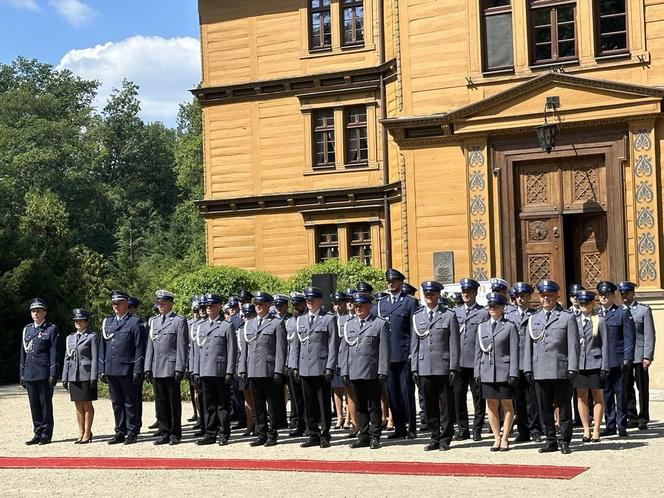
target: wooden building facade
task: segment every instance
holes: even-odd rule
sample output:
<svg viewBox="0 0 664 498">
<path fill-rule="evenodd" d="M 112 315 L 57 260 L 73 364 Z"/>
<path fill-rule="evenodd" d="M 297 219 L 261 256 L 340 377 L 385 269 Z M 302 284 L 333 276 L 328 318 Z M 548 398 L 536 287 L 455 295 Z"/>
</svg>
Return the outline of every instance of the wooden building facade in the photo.
<svg viewBox="0 0 664 498">
<path fill-rule="evenodd" d="M 206 195 L 198 204 L 206 221 L 208 261 L 289 275 L 302 266 L 333 257 L 357 257 L 377 267 L 399 267 L 413 283 L 432 278 L 448 283 L 470 275 L 481 280 L 497 275 L 510 281 L 552 278 L 565 287 L 575 281 L 591 288 L 599 280 L 631 280 L 639 284 L 639 300 L 652 305 L 659 330 L 664 330 L 664 294 L 662 290 L 662 244 L 664 191 L 660 180 L 664 134 L 664 2 L 652 0 L 199 0 L 203 77 L 196 94 L 203 106 Z M 544 151 L 534 129 L 546 121 L 558 130 L 551 152 Z M 664 369 L 652 366 L 652 385 L 664 386 Z M 663 340 L 659 342 L 656 357 L 664 354 Z"/>
</svg>

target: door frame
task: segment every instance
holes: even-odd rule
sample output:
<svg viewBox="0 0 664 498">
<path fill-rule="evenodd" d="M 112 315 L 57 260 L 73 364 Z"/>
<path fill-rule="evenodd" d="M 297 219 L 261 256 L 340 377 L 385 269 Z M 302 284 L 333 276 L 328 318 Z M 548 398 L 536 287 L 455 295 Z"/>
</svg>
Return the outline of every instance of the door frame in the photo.
<svg viewBox="0 0 664 498">
<path fill-rule="evenodd" d="M 604 155 L 607 193 L 607 241 L 611 241 L 611 248 L 609 252 L 609 274 L 605 278 L 614 280 L 626 278 L 626 237 L 624 194 L 624 167 L 628 160 L 627 154 L 628 128 L 595 131 L 590 129 L 575 129 L 558 137 L 555 149 L 550 153 L 543 152 L 533 133 L 531 137 L 490 142 L 493 173 L 499 178 L 496 184 L 499 189 L 497 196 L 499 217 L 495 226 L 500 226 L 500 251 L 501 275 L 512 283 L 518 276 L 517 268 L 521 263 L 521 259 L 517 253 L 515 197 L 515 180 L 514 171 L 516 163 L 541 159 L 580 157 L 594 155 Z"/>
</svg>

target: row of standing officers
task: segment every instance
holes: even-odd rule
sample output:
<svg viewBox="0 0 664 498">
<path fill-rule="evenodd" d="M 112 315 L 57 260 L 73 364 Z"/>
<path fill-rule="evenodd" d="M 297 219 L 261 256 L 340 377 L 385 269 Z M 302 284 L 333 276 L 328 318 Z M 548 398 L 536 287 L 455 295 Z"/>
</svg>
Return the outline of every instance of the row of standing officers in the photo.
<svg viewBox="0 0 664 498">
<path fill-rule="evenodd" d="M 96 399 L 96 378 L 108 383 L 115 419 L 115 435 L 108 444 L 134 443 L 141 428 L 140 397 L 144 377 L 153 382 L 159 430 L 158 444 L 177 444 L 182 436 L 180 382 L 187 371 L 201 392 L 204 436 L 197 444 L 229 443 L 232 393 L 238 381 L 253 394 L 256 437 L 250 445 L 275 446 L 283 407 L 283 382 L 288 381 L 305 420 L 308 438 L 301 446 L 330 447 L 330 383 L 337 372 L 345 385 L 352 386 L 357 413 L 358 437 L 350 446 L 380 448 L 381 424 L 380 394 L 387 387 L 395 428 L 391 438 L 416 437 L 415 384 L 419 386 L 431 439 L 425 449 L 448 450 L 452 439 L 461 440 L 471 437 L 465 396 L 471 388 L 474 410 L 472 437 L 480 440 L 488 398 L 489 420 L 495 439 L 492 451 L 508 450 L 513 413 L 517 411 L 518 441 L 546 438 L 541 450 L 568 453 L 572 434 L 571 401 L 575 385 L 596 397 L 600 379 L 607 416 L 605 434 L 626 433 L 629 379 L 635 374 L 640 395 L 641 424 L 647 424 L 647 397 L 642 394 L 654 348 L 654 331 L 650 309 L 633 301 L 620 308 L 611 302 L 617 287 L 609 282 L 600 282 L 600 317 L 564 309 L 558 303 L 558 284 L 546 280 L 537 284 L 542 310 L 530 309 L 531 285 L 518 282 L 513 288 L 516 305 L 508 304 L 506 281 L 494 278 L 486 309 L 475 302 L 479 283 L 469 278 L 461 281 L 463 303 L 452 310 L 439 303 L 442 285 L 431 281 L 421 283 L 425 306 L 403 291 L 404 276 L 395 269 L 387 270 L 388 294 L 375 304 L 369 292 L 335 293 L 334 300 L 352 300 L 355 314 L 333 315 L 322 310 L 322 292 L 313 286 L 303 291 L 307 309 L 296 315 L 269 312 L 275 298 L 264 292 L 254 293 L 255 317 L 223 316 L 221 296 L 208 293 L 200 304 L 207 309 L 207 317 L 188 321 L 172 312 L 174 295 L 167 291 L 156 291 L 157 314 L 147 325 L 129 312 L 130 296 L 116 290 L 111 297 L 114 314 L 103 321 L 101 338 L 85 328 L 90 315 L 83 310 L 74 310 L 75 333 L 68 336 L 63 377 L 74 401 L 83 402 L 80 443 L 92 440 L 91 421 L 85 417 L 85 403 Z M 47 304 L 38 298 L 30 304 L 34 322 L 24 328 L 21 361 L 21 381 L 29 392 L 35 434 L 28 444 L 51 442 L 53 424 L 51 399 L 57 368 L 57 329 L 45 320 Z M 634 284 L 620 282 L 620 293 L 634 293 Z M 561 438 L 556 437 L 554 413 L 557 408 Z M 502 436 L 499 425 L 501 416 L 504 421 Z"/>
</svg>

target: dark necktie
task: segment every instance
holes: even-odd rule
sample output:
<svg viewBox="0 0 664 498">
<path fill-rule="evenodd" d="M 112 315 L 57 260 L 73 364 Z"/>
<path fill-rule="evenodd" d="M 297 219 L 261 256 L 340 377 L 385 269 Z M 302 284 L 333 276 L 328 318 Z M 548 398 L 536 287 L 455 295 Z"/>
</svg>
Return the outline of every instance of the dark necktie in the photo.
<svg viewBox="0 0 664 498">
<path fill-rule="evenodd" d="M 549 319 L 551 314 L 551 311 L 546 311 L 547 312 L 545 314 L 546 318 L 547 323 Z"/>
<path fill-rule="evenodd" d="M 262 325 L 262 323 L 263 319 L 261 318 L 260 318 L 258 320 L 258 327 L 257 327 L 259 330 Z"/>
<path fill-rule="evenodd" d="M 309 317 L 309 326 L 311 327 L 314 321 L 315 317 L 315 315 L 310 314 Z"/>
<path fill-rule="evenodd" d="M 433 310 L 430 310 L 429 313 L 429 320 L 430 324 L 432 322 L 434 313 Z"/>
<path fill-rule="evenodd" d="M 166 316 L 164 315 L 162 315 L 161 318 L 161 324 L 164 325 L 165 323 Z"/>
<path fill-rule="evenodd" d="M 362 330 L 365 321 L 364 320 L 360 320 L 360 330 Z"/>
<path fill-rule="evenodd" d="M 495 320 L 493 323 L 492 321 L 491 328 L 492 334 L 496 332 L 495 331 L 497 323 Z"/>
</svg>

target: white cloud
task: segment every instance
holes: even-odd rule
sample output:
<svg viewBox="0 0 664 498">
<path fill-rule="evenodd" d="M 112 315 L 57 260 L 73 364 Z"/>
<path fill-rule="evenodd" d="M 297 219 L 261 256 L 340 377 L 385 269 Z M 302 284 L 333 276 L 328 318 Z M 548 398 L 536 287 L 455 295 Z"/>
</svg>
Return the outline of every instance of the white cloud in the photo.
<svg viewBox="0 0 664 498">
<path fill-rule="evenodd" d="M 162 121 L 169 126 L 175 124 L 179 103 L 190 100 L 191 96 L 188 90 L 196 86 L 200 79 L 200 45 L 198 40 L 190 37 L 163 38 L 159 37 L 134 36 L 118 42 L 109 42 L 89 48 L 72 50 L 65 54 L 58 65 L 58 69 L 69 69 L 75 74 L 85 79 L 95 79 L 101 82 L 97 103 L 99 109 L 103 108 L 112 89 L 120 87 L 123 79 L 127 79 L 139 85 L 139 97 L 142 109 L 141 116 L 148 121 Z"/>
<path fill-rule="evenodd" d="M 35 0 L 0 0 L 0 3 L 9 5 L 17 8 L 34 11 L 39 11 L 39 6 Z"/>
<path fill-rule="evenodd" d="M 73 26 L 80 26 L 85 24 L 93 18 L 95 14 L 95 11 L 87 5 L 79 0 L 49 0 L 49 4 L 61 15 L 67 19 Z"/>
</svg>

